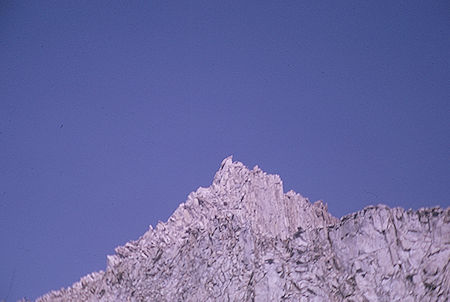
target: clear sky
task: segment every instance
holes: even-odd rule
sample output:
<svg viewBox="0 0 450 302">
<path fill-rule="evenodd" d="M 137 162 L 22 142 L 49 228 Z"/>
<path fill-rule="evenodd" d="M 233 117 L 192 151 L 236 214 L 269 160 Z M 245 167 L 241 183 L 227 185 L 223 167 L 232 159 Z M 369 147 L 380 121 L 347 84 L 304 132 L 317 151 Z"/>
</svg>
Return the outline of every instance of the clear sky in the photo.
<svg viewBox="0 0 450 302">
<path fill-rule="evenodd" d="M 165 221 L 190 192 L 209 185 L 223 158 L 231 155 L 251 168 L 257 164 L 265 171 L 281 175 L 286 191 L 292 189 L 313 200 L 321 199 L 328 203 L 330 212 L 338 217 L 377 203 L 416 209 L 423 206 L 449 206 L 450 186 L 450 1 L 243 1 L 0 1 L 0 299 L 14 301 L 22 297 L 34 298 L 52 289 L 68 286 L 87 273 L 105 268 L 107 254 L 112 254 L 115 247 L 136 239 L 159 220 Z"/>
</svg>

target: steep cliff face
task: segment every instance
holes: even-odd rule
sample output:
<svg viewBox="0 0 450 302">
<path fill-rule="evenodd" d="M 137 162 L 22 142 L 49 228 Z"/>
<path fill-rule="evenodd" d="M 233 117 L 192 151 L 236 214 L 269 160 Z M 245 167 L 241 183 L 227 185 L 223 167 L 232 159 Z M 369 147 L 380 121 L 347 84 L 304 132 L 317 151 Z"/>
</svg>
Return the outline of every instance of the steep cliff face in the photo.
<svg viewBox="0 0 450 302">
<path fill-rule="evenodd" d="M 437 208 L 406 211 L 400 208 L 391 209 L 382 205 L 369 207 L 339 219 L 331 216 L 321 201 L 314 203 L 294 192 L 283 193 L 282 180 L 276 175 L 268 175 L 256 167 L 251 171 L 241 163 L 232 161 L 231 157 L 224 160 L 210 187 L 200 188 L 189 196 L 187 201 L 179 206 L 167 222 L 158 224 L 155 229 L 150 228 L 142 237 L 117 248 L 115 255 L 109 256 L 106 270 L 86 276 L 69 288 L 51 292 L 36 300 L 42 301 L 448 301 L 450 294 L 450 209 Z"/>
</svg>

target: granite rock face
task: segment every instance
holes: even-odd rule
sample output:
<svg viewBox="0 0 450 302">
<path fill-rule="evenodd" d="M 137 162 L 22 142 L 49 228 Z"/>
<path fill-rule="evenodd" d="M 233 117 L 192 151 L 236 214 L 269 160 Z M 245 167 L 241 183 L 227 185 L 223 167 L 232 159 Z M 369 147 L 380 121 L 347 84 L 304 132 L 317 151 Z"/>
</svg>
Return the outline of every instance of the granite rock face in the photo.
<svg viewBox="0 0 450 302">
<path fill-rule="evenodd" d="M 210 187 L 200 188 L 189 196 L 186 202 L 179 206 L 168 221 L 148 230 L 143 236 L 116 249 L 116 255 L 109 256 L 106 270 L 85 276 L 71 287 L 46 294 L 36 301 L 389 301 L 448 301 L 450 294 L 450 209 L 433 208 L 414 211 L 397 208 L 391 209 L 382 205 L 372 206 L 338 219 L 329 214 L 325 205 L 320 201 L 314 203 L 292 191 L 284 193 L 280 176 L 266 174 L 256 166 L 252 171 L 230 157 L 224 160 Z"/>
</svg>

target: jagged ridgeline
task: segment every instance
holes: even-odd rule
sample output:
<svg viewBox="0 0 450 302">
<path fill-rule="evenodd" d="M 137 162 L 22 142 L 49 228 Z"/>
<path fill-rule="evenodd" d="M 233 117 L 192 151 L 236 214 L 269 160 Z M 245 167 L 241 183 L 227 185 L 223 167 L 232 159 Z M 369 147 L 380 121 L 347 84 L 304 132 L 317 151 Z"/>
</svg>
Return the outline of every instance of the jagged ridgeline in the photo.
<svg viewBox="0 0 450 302">
<path fill-rule="evenodd" d="M 280 176 L 267 174 L 256 167 L 250 170 L 230 157 L 223 161 L 210 188 L 201 188 L 189 195 L 187 201 L 179 206 L 167 222 L 158 224 L 155 229 L 151 227 L 143 236 L 116 249 L 116 254 L 108 257 L 106 270 L 89 274 L 69 288 L 50 292 L 36 301 L 407 301 L 448 301 L 450 294 L 449 260 L 450 256 L 450 209 L 432 208 L 415 211 L 383 206 L 370 206 L 358 212 L 338 219 L 329 214 L 326 206 L 320 201 L 314 203 L 292 191 L 284 193 Z"/>
</svg>

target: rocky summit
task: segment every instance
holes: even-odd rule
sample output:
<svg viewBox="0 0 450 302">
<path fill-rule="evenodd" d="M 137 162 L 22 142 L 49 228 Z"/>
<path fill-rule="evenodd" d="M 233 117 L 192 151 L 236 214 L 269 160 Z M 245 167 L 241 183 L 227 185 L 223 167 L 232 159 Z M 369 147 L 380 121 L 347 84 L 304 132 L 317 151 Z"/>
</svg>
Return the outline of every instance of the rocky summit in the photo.
<svg viewBox="0 0 450 302">
<path fill-rule="evenodd" d="M 89 274 L 68 288 L 49 292 L 36 301 L 361 301 L 448 301 L 450 294 L 450 209 L 432 208 L 415 211 L 381 205 L 369 206 L 358 212 L 337 219 L 328 213 L 326 205 L 320 201 L 312 203 L 306 198 L 292 191 L 284 193 L 280 176 L 267 174 L 257 167 L 251 170 L 229 157 L 223 161 L 210 187 L 201 188 L 189 195 L 187 201 L 179 206 L 167 222 L 151 227 L 142 237 L 117 248 L 115 255 L 107 256 L 107 270 Z"/>
</svg>

